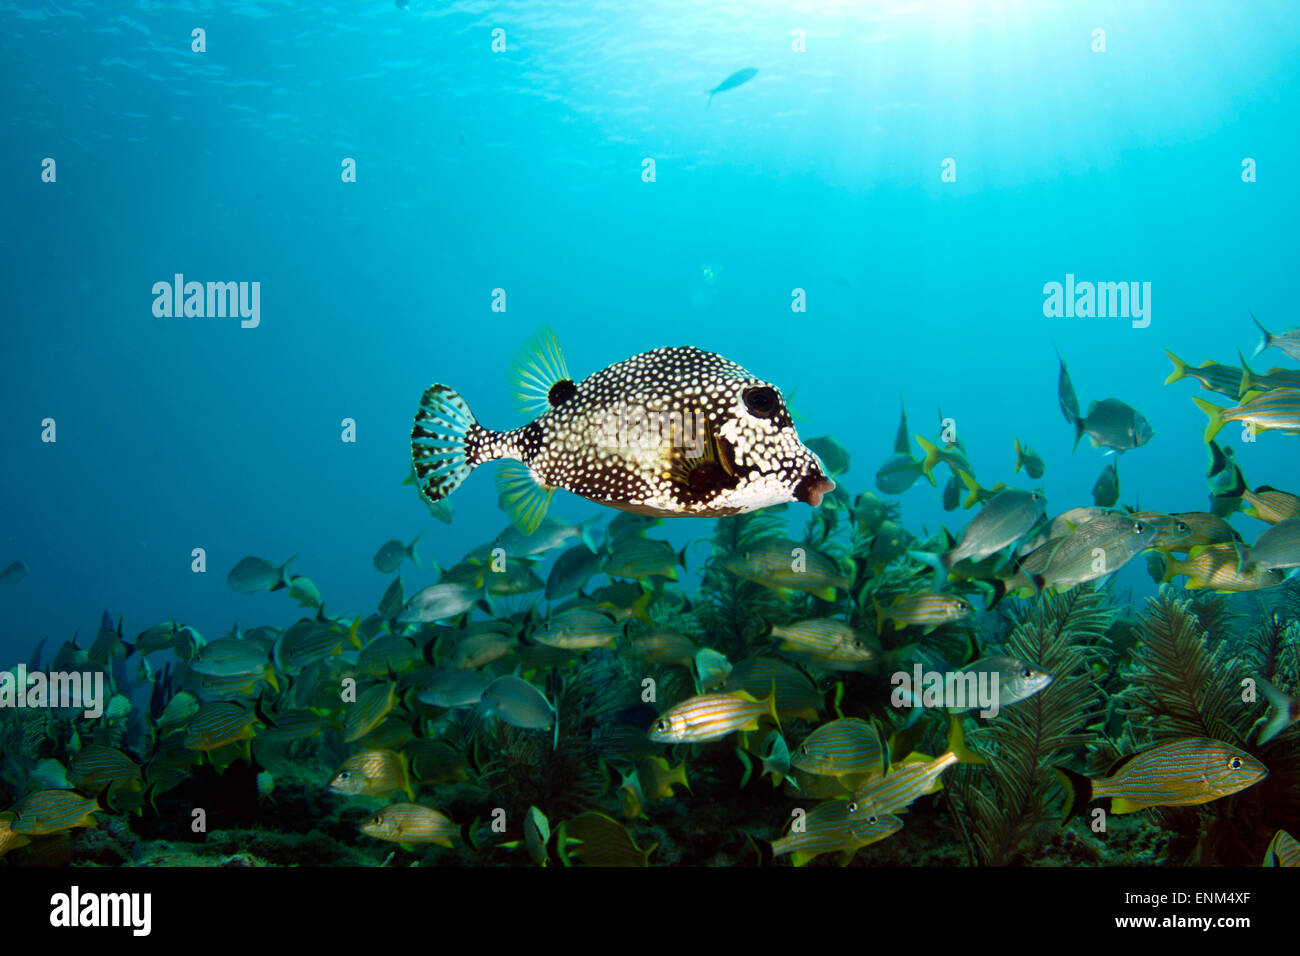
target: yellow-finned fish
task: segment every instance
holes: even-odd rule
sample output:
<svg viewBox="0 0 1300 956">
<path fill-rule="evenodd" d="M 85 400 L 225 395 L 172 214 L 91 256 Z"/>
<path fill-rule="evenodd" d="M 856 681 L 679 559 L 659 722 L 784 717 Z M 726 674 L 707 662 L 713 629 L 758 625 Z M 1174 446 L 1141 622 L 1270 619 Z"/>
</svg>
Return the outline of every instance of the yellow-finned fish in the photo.
<svg viewBox="0 0 1300 956">
<path fill-rule="evenodd" d="M 59 833 L 75 828 L 96 826 L 95 812 L 109 809 L 105 801 L 107 791 L 102 792 L 99 798 L 86 796 L 71 790 L 42 790 L 27 795 L 12 808 L 13 817 L 9 824 L 10 829 L 15 833 L 29 837 Z"/>
<path fill-rule="evenodd" d="M 536 644 L 565 650 L 584 651 L 602 647 L 613 647 L 621 633 L 621 628 L 602 612 L 581 608 L 556 613 L 540 628 L 532 634 L 531 638 Z"/>
<path fill-rule="evenodd" d="M 26 845 L 31 841 L 24 834 L 16 832 L 12 829 L 14 814 L 7 812 L 0 814 L 0 859 L 9 852 Z"/>
<path fill-rule="evenodd" d="M 1248 503 L 1242 507 L 1242 511 L 1250 516 L 1270 524 L 1276 524 L 1289 519 L 1300 517 L 1300 496 L 1264 485 L 1252 491 L 1248 489 L 1243 491 L 1241 497 Z"/>
<path fill-rule="evenodd" d="M 915 752 L 890 767 L 887 773 L 859 787 L 854 791 L 852 804 L 869 806 L 882 813 L 903 813 L 918 797 L 941 790 L 940 779 L 943 771 L 957 763 L 980 765 L 985 763 L 984 758 L 965 747 L 961 721 L 955 717 L 950 717 L 947 751 L 938 757 L 933 758 Z"/>
<path fill-rule="evenodd" d="M 130 757 L 119 749 L 95 744 L 85 746 L 72 761 L 67 774 L 68 781 L 78 788 L 96 792 L 103 788 L 142 791 L 143 772 L 141 767 Z"/>
<path fill-rule="evenodd" d="M 568 866 L 571 858 L 576 858 L 587 866 L 608 867 L 643 867 L 649 865 L 649 857 L 657 847 L 657 843 L 644 850 L 640 849 L 625 826 L 605 814 L 588 810 L 559 825 L 558 844 L 562 861 Z"/>
<path fill-rule="evenodd" d="M 802 866 L 819 854 L 838 851 L 846 856 L 845 863 L 859 849 L 887 838 L 902 828 L 903 822 L 898 817 L 864 805 L 860 807 L 844 800 L 834 799 L 819 804 L 805 814 L 795 816 L 786 834 L 772 843 L 773 856 L 791 854 L 795 866 Z"/>
<path fill-rule="evenodd" d="M 974 613 L 974 607 L 963 598 L 956 595 L 931 592 L 921 592 L 910 594 L 898 595 L 889 607 L 883 609 L 873 596 L 872 600 L 876 615 L 876 634 L 882 633 L 884 623 L 889 620 L 897 630 L 907 626 L 921 626 L 924 634 L 928 634 L 942 625 L 966 619 Z"/>
<path fill-rule="evenodd" d="M 642 792 L 648 802 L 656 802 L 673 797 L 673 786 L 681 786 L 688 790 L 691 789 L 686 776 L 686 765 L 684 760 L 675 767 L 671 767 L 666 759 L 660 756 L 646 756 L 638 763 L 638 771 Z"/>
<path fill-rule="evenodd" d="M 1227 423 L 1236 421 L 1252 425 L 1256 431 L 1275 430 L 1300 434 L 1300 389 L 1290 388 L 1279 388 L 1261 392 L 1248 392 L 1235 407 L 1219 406 L 1194 396 L 1193 401 L 1209 418 L 1204 439 L 1206 443 L 1210 442 Z"/>
<path fill-rule="evenodd" d="M 1240 552 L 1235 544 L 1215 544 L 1197 547 L 1188 559 L 1181 561 L 1172 555 L 1165 555 L 1165 568 L 1161 583 L 1169 583 L 1175 576 L 1186 575 L 1185 589 L 1210 589 L 1222 592 L 1240 592 L 1260 590 L 1280 585 L 1286 580 L 1281 570 L 1252 566 L 1240 567 Z"/>
<path fill-rule="evenodd" d="M 735 664 L 726 680 L 725 686 L 729 689 L 739 689 L 757 695 L 774 689 L 777 697 L 777 712 L 783 719 L 797 717 L 814 722 L 818 720 L 825 695 L 807 674 L 788 662 L 773 657 L 759 656 L 745 659 Z"/>
<path fill-rule="evenodd" d="M 344 743 L 354 742 L 365 736 L 381 724 L 396 704 L 397 700 L 395 683 L 387 682 L 369 687 L 349 706 L 344 725 Z"/>
<path fill-rule="evenodd" d="M 404 845 L 435 844 L 449 848 L 453 848 L 453 840 L 458 832 L 456 825 L 444 814 L 437 810 L 414 803 L 395 803 L 384 807 L 360 826 L 361 831 L 374 838 Z"/>
<path fill-rule="evenodd" d="M 201 705 L 187 724 L 184 739 L 184 746 L 192 750 L 211 751 L 232 743 L 253 738 L 255 734 L 254 725 L 260 718 L 257 712 L 233 702 L 220 701 Z"/>
<path fill-rule="evenodd" d="M 660 628 L 655 628 L 640 633 L 631 638 L 629 650 L 625 653 L 630 658 L 653 664 L 675 664 L 689 669 L 693 667 L 698 648 L 690 638 L 678 632 Z"/>
<path fill-rule="evenodd" d="M 1105 778 L 1090 779 L 1061 767 L 1060 772 L 1072 797 L 1066 820 L 1072 819 L 1094 798 L 1111 797 L 1111 812 L 1117 814 L 1129 813 L 1153 807 L 1199 805 L 1245 790 L 1266 778 L 1269 770 L 1255 757 L 1227 743 L 1213 739 L 1188 737 L 1177 739 L 1125 757 L 1114 764 Z"/>
<path fill-rule="evenodd" d="M 718 740 L 736 731 L 756 730 L 762 717 L 769 713 L 779 726 L 774 691 L 761 701 L 746 691 L 698 695 L 688 699 L 671 708 L 655 721 L 647 735 L 651 741 L 661 743 L 700 743 Z"/>
<path fill-rule="evenodd" d="M 1278 830 L 1267 848 L 1262 865 L 1266 867 L 1300 867 L 1300 843 L 1285 830 Z M 3 849 L 0 845 L 0 855 L 4 854 Z"/>
<path fill-rule="evenodd" d="M 879 661 L 880 655 L 862 641 L 857 631 L 845 622 L 830 618 L 820 618 L 773 626 L 771 635 L 781 640 L 781 649 L 809 655 L 823 666 L 836 670 L 864 670 L 872 667 Z"/>
<path fill-rule="evenodd" d="M 791 754 L 791 767 L 815 775 L 866 779 L 881 775 L 885 771 L 886 753 L 876 729 L 865 720 L 849 717 L 830 721 L 815 729 Z"/>
<path fill-rule="evenodd" d="M 338 793 L 350 795 L 384 796 L 394 792 L 404 792 L 413 804 L 415 797 L 410 780 L 409 765 L 405 756 L 395 751 L 378 749 L 362 751 L 346 759 L 331 778 L 329 788 Z"/>
<path fill-rule="evenodd" d="M 777 591 L 796 590 L 812 594 L 828 601 L 835 601 L 835 589 L 846 589 L 851 584 L 832 559 L 796 542 L 777 540 L 770 540 L 757 543 L 721 561 L 720 566 L 734 575 Z"/>
</svg>

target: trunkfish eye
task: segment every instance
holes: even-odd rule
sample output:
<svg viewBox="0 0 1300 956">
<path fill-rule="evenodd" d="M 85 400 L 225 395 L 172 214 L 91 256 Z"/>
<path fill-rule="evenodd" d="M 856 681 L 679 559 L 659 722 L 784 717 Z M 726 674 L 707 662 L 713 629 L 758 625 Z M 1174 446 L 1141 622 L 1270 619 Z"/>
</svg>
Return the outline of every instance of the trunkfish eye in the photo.
<svg viewBox="0 0 1300 956">
<path fill-rule="evenodd" d="M 749 412 L 757 417 L 764 418 L 771 417 L 776 411 L 779 405 L 779 400 L 775 389 L 768 386 L 763 386 L 746 389 L 742 394 L 742 398 Z"/>
</svg>

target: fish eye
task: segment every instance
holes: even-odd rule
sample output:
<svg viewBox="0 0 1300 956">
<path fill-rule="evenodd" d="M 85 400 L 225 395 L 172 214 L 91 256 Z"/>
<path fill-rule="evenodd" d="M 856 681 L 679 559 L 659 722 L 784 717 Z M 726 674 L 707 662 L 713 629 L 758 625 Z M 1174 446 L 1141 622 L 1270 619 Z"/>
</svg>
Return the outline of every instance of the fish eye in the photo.
<svg viewBox="0 0 1300 956">
<path fill-rule="evenodd" d="M 775 390 L 769 386 L 761 386 L 747 389 L 742 394 L 742 398 L 748 411 L 756 417 L 763 418 L 771 417 L 779 407 L 779 400 Z"/>
<path fill-rule="evenodd" d="M 655 725 L 655 730 L 658 732 L 666 732 L 669 726 L 667 720 L 659 719 Z"/>
<path fill-rule="evenodd" d="M 1133 528 L 1135 534 L 1141 534 L 1145 530 L 1143 524 L 1140 522 L 1135 522 Z"/>
<path fill-rule="evenodd" d="M 340 771 L 336 776 L 336 780 L 346 780 L 350 778 L 350 773 L 346 771 Z"/>
<path fill-rule="evenodd" d="M 1241 769 L 1243 764 L 1241 758 L 1233 756 L 1229 761 L 1229 768 L 1233 770 Z"/>
<path fill-rule="evenodd" d="M 800 747 L 800 751 L 803 756 L 809 756 L 810 752 L 806 744 Z"/>
<path fill-rule="evenodd" d="M 854 801 L 849 803 L 847 807 L 848 813 L 853 814 L 857 812 L 858 808 L 858 804 Z"/>
<path fill-rule="evenodd" d="M 1033 670 L 1030 668 L 1025 668 L 1022 673 L 1021 676 L 1027 679 L 1033 677 Z"/>
</svg>

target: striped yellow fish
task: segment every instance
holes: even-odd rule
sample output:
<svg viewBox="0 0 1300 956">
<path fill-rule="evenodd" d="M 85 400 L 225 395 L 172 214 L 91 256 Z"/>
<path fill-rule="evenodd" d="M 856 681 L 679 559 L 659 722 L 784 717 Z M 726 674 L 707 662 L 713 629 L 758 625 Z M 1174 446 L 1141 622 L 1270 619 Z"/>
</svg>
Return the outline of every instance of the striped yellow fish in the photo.
<svg viewBox="0 0 1300 956">
<path fill-rule="evenodd" d="M 12 809 L 13 817 L 9 825 L 13 832 L 29 837 L 59 833 L 75 828 L 96 826 L 96 820 L 93 815 L 97 811 L 110 809 L 104 801 L 106 792 L 100 798 L 88 797 L 71 790 L 44 790 L 32 793 L 20 800 Z"/>
<path fill-rule="evenodd" d="M 924 634 L 928 634 L 941 625 L 965 619 L 973 614 L 974 609 L 970 603 L 959 596 L 929 592 L 919 592 L 911 594 L 899 595 L 888 608 L 883 609 L 873 596 L 872 600 L 876 615 L 877 635 L 882 632 L 884 621 L 890 621 L 897 630 L 907 626 L 921 626 Z"/>
<path fill-rule="evenodd" d="M 383 796 L 395 792 L 403 792 L 414 803 L 414 792 L 410 780 L 409 766 L 406 756 L 394 751 L 377 749 L 362 751 L 351 756 L 342 763 L 329 782 L 329 788 L 338 793 L 349 795 Z"/>
<path fill-rule="evenodd" d="M 1232 399 L 1238 398 L 1243 380 L 1243 369 L 1208 361 L 1194 368 L 1167 349 L 1165 353 L 1174 364 L 1174 370 L 1165 381 L 1165 385 L 1172 384 L 1184 378 L 1192 378 L 1199 382 L 1202 389 L 1216 392 Z"/>
<path fill-rule="evenodd" d="M 1187 575 L 1187 580 L 1183 586 L 1188 589 L 1210 589 L 1222 592 L 1240 592 L 1261 590 L 1283 584 L 1286 575 L 1281 570 L 1247 566 L 1241 569 L 1241 553 L 1234 544 L 1215 544 L 1197 547 L 1186 560 L 1180 560 L 1172 555 L 1165 555 L 1165 569 L 1160 583 L 1168 583 L 1177 575 Z"/>
<path fill-rule="evenodd" d="M 846 863 L 857 850 L 887 838 L 902 828 L 903 822 L 897 816 L 837 799 L 820 803 L 805 815 L 794 817 L 786 834 L 772 843 L 774 857 L 791 853 L 794 866 L 802 866 L 819 854 L 837 851 L 844 855 L 842 862 Z"/>
<path fill-rule="evenodd" d="M 603 613 L 585 609 L 574 609 L 554 615 L 540 628 L 530 636 L 533 642 L 544 646 L 566 650 L 583 651 L 603 647 L 613 647 L 621 633 L 619 626 Z"/>
<path fill-rule="evenodd" d="M 1242 361 L 1242 376 L 1238 392 L 1231 397 L 1238 399 L 1253 391 L 1264 391 L 1280 388 L 1300 389 L 1300 370 L 1275 367 L 1264 373 L 1257 373 L 1250 369 L 1243 356 Z"/>
<path fill-rule="evenodd" d="M 1266 778 L 1269 770 L 1253 756 L 1227 743 L 1207 738 L 1181 738 L 1123 758 L 1114 764 L 1105 778 L 1092 780 L 1062 767 L 1061 772 L 1072 799 L 1065 820 L 1073 819 L 1093 798 L 1111 797 L 1111 813 L 1123 814 L 1153 807 L 1199 805 L 1245 790 Z"/>
<path fill-rule="evenodd" d="M 1227 408 L 1218 406 L 1203 399 L 1193 397 L 1193 401 L 1209 418 L 1204 440 L 1208 443 L 1227 423 L 1235 421 L 1252 424 L 1257 431 L 1279 430 L 1285 432 L 1300 433 L 1300 389 L 1290 388 L 1281 388 L 1262 392 L 1248 392 L 1238 406 Z"/>
<path fill-rule="evenodd" d="M 361 825 L 360 831 L 374 838 L 404 845 L 435 844 L 449 848 L 453 848 L 453 839 L 459 833 L 456 825 L 444 814 L 434 809 L 413 803 L 394 803 L 383 808 Z"/>
<path fill-rule="evenodd" d="M 867 779 L 878 776 L 885 771 L 885 752 L 876 729 L 867 721 L 857 718 L 841 718 L 822 725 L 812 732 L 791 754 L 791 766 L 798 770 L 815 775 Z"/>
<path fill-rule="evenodd" d="M 259 718 L 255 712 L 234 702 L 222 701 L 202 705 L 187 724 L 184 739 L 184 746 L 192 750 L 211 751 L 231 743 L 253 738 L 255 734 L 254 725 Z"/>
<path fill-rule="evenodd" d="M 878 653 L 863 642 L 857 631 L 845 622 L 830 618 L 820 618 L 773 626 L 772 635 L 781 640 L 780 649 L 810 655 L 821 665 L 836 670 L 863 670 L 874 666 L 879 658 Z"/>
<path fill-rule="evenodd" d="M 277 643 L 277 666 L 286 673 L 296 674 L 306 667 L 341 654 L 343 643 L 350 643 L 359 649 L 363 646 L 358 631 L 362 619 L 359 615 L 346 631 L 337 624 L 324 626 L 313 620 L 304 620 L 292 626 L 283 633 Z"/>
<path fill-rule="evenodd" d="M 1266 867 L 1300 867 L 1300 842 L 1284 830 L 1278 830 L 1267 848 L 1262 865 Z M 3 846 L 0 844 L 0 855 L 3 855 Z M 0 833 L 0 842 L 4 838 Z"/>
<path fill-rule="evenodd" d="M 851 583 L 842 573 L 833 560 L 796 542 L 775 540 L 757 543 L 747 549 L 720 562 L 724 569 L 742 578 L 780 592 L 787 590 L 803 591 L 833 602 L 836 589 L 848 588 Z"/>
<path fill-rule="evenodd" d="M 13 830 L 12 825 L 14 814 L 7 812 L 0 814 L 0 858 L 4 857 L 7 853 L 26 845 L 30 842 L 26 836 Z"/>
<path fill-rule="evenodd" d="M 259 741 L 270 741 L 285 743 L 296 740 L 305 740 L 318 737 L 326 727 L 331 726 L 333 720 L 327 713 L 311 709 L 299 709 L 277 713 L 274 717 L 274 726 L 268 728 L 258 736 Z"/>
<path fill-rule="evenodd" d="M 587 866 L 608 867 L 643 867 L 649 865 L 649 857 L 657 847 L 657 843 L 644 850 L 640 849 L 625 826 L 607 815 L 593 811 L 587 811 L 561 824 L 558 831 L 558 846 L 561 858 L 566 866 L 571 865 L 571 859 L 576 858 Z"/>
<path fill-rule="evenodd" d="M 1300 497 L 1265 485 L 1253 490 L 1246 489 L 1241 496 L 1248 504 L 1240 509 L 1252 517 L 1273 525 L 1300 516 Z"/>
<path fill-rule="evenodd" d="M 611 577 L 640 578 L 660 575 L 676 581 L 676 567 L 686 568 L 686 549 L 676 553 L 667 541 L 632 537 L 619 542 L 600 569 Z"/>
<path fill-rule="evenodd" d="M 348 710 L 344 725 L 344 742 L 349 743 L 359 740 L 382 723 L 397 702 L 396 687 L 391 681 L 369 687 L 359 695 L 356 701 L 348 706 Z"/>
<path fill-rule="evenodd" d="M 142 790 L 142 769 L 134 760 L 122 751 L 115 748 L 92 744 L 84 747 L 73 760 L 68 770 L 67 779 L 77 788 L 93 792 L 106 788 L 138 791 Z"/>
<path fill-rule="evenodd" d="M 674 706 L 655 721 L 648 734 L 649 740 L 660 743 L 699 743 L 719 740 L 734 732 L 756 730 L 763 715 L 770 714 L 779 726 L 774 693 L 760 701 L 744 690 L 739 692 L 706 694 L 693 697 Z"/>
<path fill-rule="evenodd" d="M 922 754 L 914 753 L 890 767 L 886 774 L 855 789 L 851 805 L 868 806 L 882 813 L 901 813 L 922 796 L 942 789 L 940 778 L 944 770 L 958 763 L 980 765 L 985 763 L 984 758 L 966 748 L 960 719 L 950 716 L 947 751 L 938 757 L 932 758 Z"/>
<path fill-rule="evenodd" d="M 627 657 L 653 664 L 676 664 L 689 669 L 693 667 L 698 648 L 690 638 L 675 631 L 659 628 L 655 628 L 635 635 L 631 639 L 629 648 L 626 653 Z"/>
<path fill-rule="evenodd" d="M 816 722 L 823 706 L 824 693 L 805 673 L 791 664 L 777 658 L 760 656 L 744 659 L 733 667 L 726 681 L 726 688 L 744 690 L 754 695 L 762 694 L 774 689 L 777 697 L 777 713 L 783 719 L 795 717 Z"/>
</svg>

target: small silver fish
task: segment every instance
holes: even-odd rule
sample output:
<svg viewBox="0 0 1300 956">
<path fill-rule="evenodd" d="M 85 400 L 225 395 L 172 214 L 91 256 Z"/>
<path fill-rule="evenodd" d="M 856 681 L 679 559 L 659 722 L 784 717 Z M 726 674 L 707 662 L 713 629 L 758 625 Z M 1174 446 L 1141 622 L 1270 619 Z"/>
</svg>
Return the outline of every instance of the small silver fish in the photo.
<svg viewBox="0 0 1300 956">
<path fill-rule="evenodd" d="M 391 539 L 385 542 L 375 554 L 372 562 L 375 568 L 383 573 L 391 573 L 397 570 L 403 561 L 409 558 L 418 568 L 423 569 L 423 564 L 416 548 L 422 532 L 414 537 L 409 544 L 405 545 L 398 539 Z"/>
<path fill-rule="evenodd" d="M 241 559 L 227 575 L 227 584 L 234 590 L 241 593 L 255 593 L 259 591 L 272 591 L 288 587 L 290 582 L 287 573 L 288 566 L 296 558 L 296 554 L 278 568 L 262 558 L 250 556 Z"/>
<path fill-rule="evenodd" d="M 424 589 L 412 596 L 397 619 L 400 623 L 428 623 L 456 617 L 475 606 L 482 597 L 481 590 L 469 584 L 457 583 L 439 583 Z"/>
<path fill-rule="evenodd" d="M 483 690 L 479 704 L 480 713 L 484 716 L 496 716 L 513 726 L 525 729 L 550 729 L 555 723 L 555 714 L 550 704 L 540 690 L 518 677 L 506 676 L 496 679 Z"/>
<path fill-rule="evenodd" d="M 451 708 L 475 706 L 479 703 L 484 691 L 493 681 L 492 676 L 475 671 L 456 668 L 440 668 L 435 670 L 425 687 L 417 696 L 420 701 L 434 706 Z"/>
</svg>

